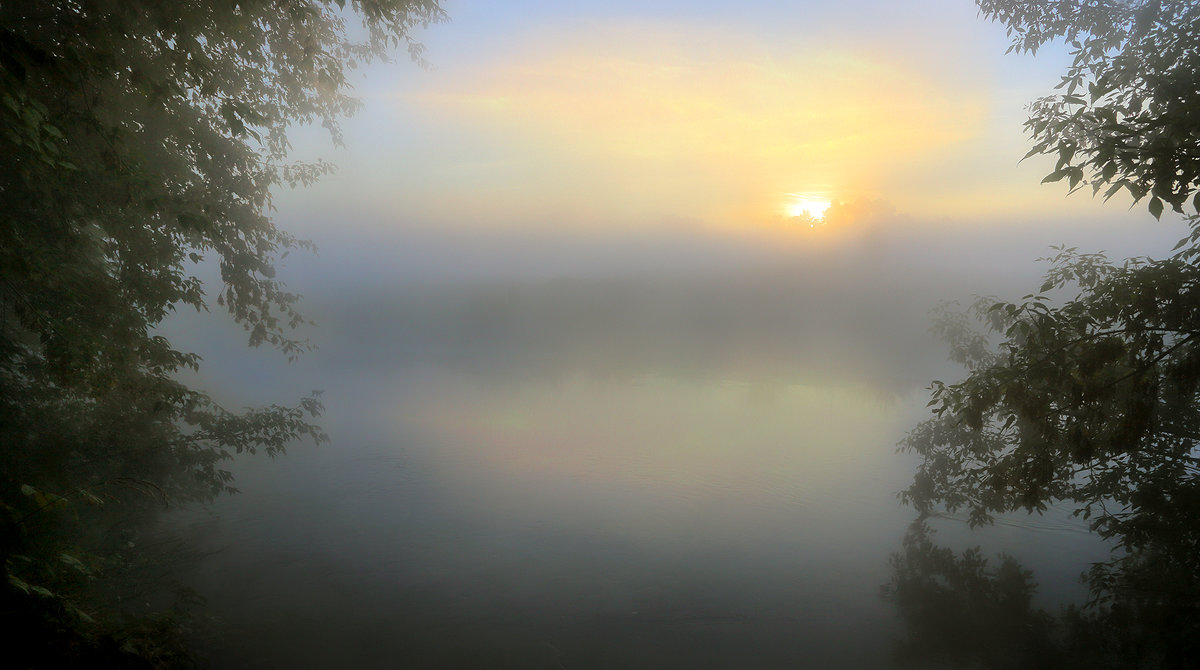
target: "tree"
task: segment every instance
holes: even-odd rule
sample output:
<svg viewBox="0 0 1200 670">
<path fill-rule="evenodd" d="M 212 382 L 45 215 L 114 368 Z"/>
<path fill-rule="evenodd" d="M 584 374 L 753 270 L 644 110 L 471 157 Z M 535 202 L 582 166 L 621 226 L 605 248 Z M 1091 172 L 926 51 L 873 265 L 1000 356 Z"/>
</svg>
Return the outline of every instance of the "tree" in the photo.
<svg viewBox="0 0 1200 670">
<path fill-rule="evenodd" d="M 994 563 L 984 558 L 977 547 L 958 553 L 934 543 L 934 532 L 923 519 L 913 524 L 904 538 L 903 549 L 891 557 L 892 577 L 882 593 L 896 605 L 905 633 L 894 645 L 894 660 L 901 666 L 993 669 L 1020 668 L 1070 669 L 1192 668 L 1199 645 L 1189 624 L 1187 609 L 1164 607 L 1129 590 L 1104 608 L 1069 605 L 1052 614 L 1032 605 L 1036 586 L 1032 574 L 1013 558 L 1002 553 Z"/>
<path fill-rule="evenodd" d="M 1064 249 L 1053 259 L 1044 290 L 1077 293 L 1058 306 L 1043 292 L 1014 303 L 984 298 L 974 305 L 974 315 L 987 325 L 982 332 L 971 328 L 969 315 L 947 312 L 940 322 L 955 359 L 967 366 L 968 376 L 956 385 L 934 382 L 931 403 L 936 416 L 913 429 L 900 446 L 924 457 L 912 484 L 901 496 L 924 514 L 964 511 L 972 527 L 991 523 L 994 515 L 1022 510 L 1041 513 L 1053 501 L 1064 501 L 1114 548 L 1112 560 L 1092 566 L 1088 579 L 1094 612 L 1087 614 L 1089 626 L 1153 637 L 1120 647 L 1117 657 L 1128 661 L 1132 652 L 1164 659 L 1162 667 L 1188 667 L 1200 636 L 1200 525 L 1195 521 L 1200 511 L 1200 330 L 1200 268 L 1176 258 L 1159 261 L 1135 258 L 1116 266 L 1103 257 Z M 1117 618 L 1161 624 L 1139 629 L 1114 624 Z M 989 346 L 989 335 L 1000 337 L 998 346 Z"/>
<path fill-rule="evenodd" d="M 321 409 L 317 399 L 237 413 L 177 381 L 174 374 L 201 361 L 155 333 L 155 326 L 180 306 L 206 311 L 210 300 L 196 274 L 200 263 L 216 263 L 223 284 L 214 301 L 246 328 L 250 346 L 269 344 L 291 359 L 309 347 L 292 329 L 304 322 L 295 296 L 275 277 L 273 261 L 295 248 L 311 247 L 276 227 L 270 217 L 272 188 L 307 184 L 329 170 L 327 163 L 288 163 L 290 126 L 320 122 L 339 142 L 338 120 L 358 107 L 346 77 L 360 63 L 384 57 L 401 44 L 420 57 L 409 30 L 443 17 L 436 0 L 235 0 L 191 4 L 139 0 L 50 0 L 0 3 L 0 192 L 0 547 L 4 576 L 3 624 L 28 623 L 30 606 L 53 614 L 54 626 L 99 630 L 98 609 L 82 606 L 83 585 L 137 555 L 135 539 L 105 531 L 156 505 L 208 498 L 232 489 L 230 473 L 220 465 L 236 451 L 279 453 L 296 438 L 325 439 L 314 419 Z"/>
<path fill-rule="evenodd" d="M 1064 39 L 1072 50 L 1073 62 L 1057 88 L 1063 92 L 1034 101 L 1026 127 L 1034 142 L 1027 156 L 1043 154 L 1057 157 L 1056 168 L 1043 181 L 1067 181 L 1071 189 L 1089 184 L 1107 199 L 1124 189 L 1136 200 L 1149 196 L 1149 211 L 1158 218 L 1166 205 L 1182 213 L 1187 200 L 1200 188 L 1200 46 L 1200 4 L 1194 0 L 1025 0 L 978 0 L 982 15 L 1005 24 L 1013 39 L 1009 51 L 1034 52 L 1051 40 Z M 1199 194 L 1192 202 L 1193 210 L 1200 209 Z"/>
<path fill-rule="evenodd" d="M 1042 512 L 1051 501 L 1065 501 L 1114 547 L 1113 560 L 1093 567 L 1088 577 L 1096 621 L 1137 613 L 1137 619 L 1170 622 L 1157 630 L 1155 658 L 1165 667 L 1186 667 L 1195 656 L 1200 619 L 1200 421 L 1200 216 L 1187 216 L 1192 230 L 1169 259 L 1134 258 L 1115 264 L 1103 256 L 1060 247 L 1039 290 L 1014 303 L 986 297 L 975 304 L 971 316 L 946 312 L 939 324 L 956 360 L 966 366 L 966 379 L 953 385 L 934 381 L 930 404 L 935 416 L 911 431 L 900 447 L 924 457 L 912 484 L 901 496 L 925 515 L 942 510 L 965 511 L 972 526 L 990 523 L 995 514 L 1020 510 Z M 1062 82 L 1063 94 L 1035 102 L 1027 126 L 1035 142 L 1031 154 L 1057 154 L 1058 164 L 1045 181 L 1067 179 L 1072 189 L 1088 182 L 1107 198 L 1124 188 L 1136 199 L 1149 196 L 1149 212 L 1159 217 L 1166 203 L 1178 211 L 1200 199 L 1200 2 L 1039 1 L 1029 2 L 979 0 L 981 12 L 1008 25 L 1014 48 L 1032 51 L 1054 38 L 1065 38 L 1074 49 L 1074 62 Z"/>
</svg>

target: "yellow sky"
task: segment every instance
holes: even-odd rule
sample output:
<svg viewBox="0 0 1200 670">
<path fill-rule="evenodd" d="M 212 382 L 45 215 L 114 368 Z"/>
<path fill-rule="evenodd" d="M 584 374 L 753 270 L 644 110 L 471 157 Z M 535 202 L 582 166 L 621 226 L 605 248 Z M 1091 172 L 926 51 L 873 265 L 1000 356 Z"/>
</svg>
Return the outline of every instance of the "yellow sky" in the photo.
<svg viewBox="0 0 1200 670">
<path fill-rule="evenodd" d="M 998 84 L 996 71 L 1003 59 L 1003 45 L 979 39 L 982 21 L 965 15 L 960 26 L 936 25 L 925 35 L 898 30 L 887 40 L 874 33 L 784 39 L 724 26 L 670 22 L 588 22 L 535 28 L 458 53 L 432 53 L 435 69 L 423 72 L 410 67 L 385 90 L 366 91 L 366 110 L 349 132 L 349 155 L 333 156 L 344 172 L 305 198 L 315 202 L 338 200 L 343 212 L 357 208 L 390 219 L 447 227 L 570 226 L 618 230 L 664 224 L 739 229 L 787 228 L 794 199 L 884 203 L 884 209 L 917 221 L 1067 216 L 1098 207 L 1083 195 L 1067 199 L 1062 188 L 1038 184 L 1048 169 L 1036 160 L 1017 165 L 1028 143 L 1021 131 L 1025 103 L 1049 86 L 1037 80 L 1017 92 Z"/>
<path fill-rule="evenodd" d="M 582 211 L 596 218 L 697 219 L 721 225 L 777 219 L 785 214 L 792 192 L 843 200 L 890 195 L 887 183 L 916 163 L 934 161 L 982 132 L 987 102 L 982 87 L 950 89 L 931 76 L 847 46 L 798 44 L 768 51 L 749 40 L 691 30 L 611 28 L 539 41 L 503 60 L 430 78 L 426 86 L 400 96 L 401 104 L 414 105 L 440 123 L 461 125 L 465 133 L 479 137 L 482 153 L 497 159 L 470 171 L 475 186 L 454 207 L 485 210 L 500 203 L 523 210 Z M 457 180 L 449 177 L 443 186 L 455 189 Z"/>
</svg>

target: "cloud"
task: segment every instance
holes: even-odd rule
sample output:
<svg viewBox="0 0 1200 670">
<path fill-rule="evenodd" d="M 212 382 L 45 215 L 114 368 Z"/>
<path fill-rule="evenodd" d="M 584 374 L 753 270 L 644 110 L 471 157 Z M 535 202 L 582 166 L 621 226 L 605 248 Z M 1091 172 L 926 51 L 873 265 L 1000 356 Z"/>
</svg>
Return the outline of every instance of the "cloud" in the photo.
<svg viewBox="0 0 1200 670">
<path fill-rule="evenodd" d="M 980 90 L 949 89 L 937 77 L 882 57 L 851 41 L 767 43 L 751 34 L 736 35 L 714 27 L 640 24 L 576 27 L 571 32 L 537 34 L 522 51 L 497 55 L 495 62 L 470 64 L 429 79 L 425 87 L 402 96 L 403 104 L 425 110 L 428 121 L 464 132 L 475 151 L 471 159 L 441 166 L 446 188 L 465 187 L 455 205 L 490 203 L 520 209 L 526 218 L 546 208 L 578 218 L 612 219 L 686 217 L 743 225 L 775 216 L 781 192 L 822 188 L 834 197 L 884 191 L 891 173 L 979 134 L 986 104 Z"/>
</svg>

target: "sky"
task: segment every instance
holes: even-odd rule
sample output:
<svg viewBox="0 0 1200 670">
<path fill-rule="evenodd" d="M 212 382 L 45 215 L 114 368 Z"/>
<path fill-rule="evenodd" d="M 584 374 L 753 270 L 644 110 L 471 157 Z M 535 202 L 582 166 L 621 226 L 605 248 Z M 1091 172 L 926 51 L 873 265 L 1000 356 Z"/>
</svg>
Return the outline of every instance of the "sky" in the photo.
<svg viewBox="0 0 1200 670">
<path fill-rule="evenodd" d="M 1005 54 L 1008 43 L 1003 27 L 983 20 L 967 0 L 800 2 L 494 2 L 447 0 L 448 21 L 417 32 L 429 66 L 422 68 L 399 56 L 391 63 L 372 65 L 353 80 L 365 109 L 346 123 L 346 147 L 333 148 L 318 128 L 297 134 L 300 157 L 322 156 L 339 165 L 339 173 L 305 192 L 281 194 L 281 204 L 314 219 L 331 212 L 362 225 L 467 231 L 554 228 L 624 231 L 666 227 L 794 234 L 792 215 L 833 202 L 854 203 L 859 219 L 864 211 L 930 223 L 1121 216 L 1128 202 L 1106 208 L 1082 194 L 1067 199 L 1061 185 L 1039 185 L 1049 166 L 1042 158 L 1019 162 L 1029 144 L 1021 128 L 1027 102 L 1050 92 L 1068 60 L 1061 48 L 1047 48 L 1035 56 Z"/>
</svg>

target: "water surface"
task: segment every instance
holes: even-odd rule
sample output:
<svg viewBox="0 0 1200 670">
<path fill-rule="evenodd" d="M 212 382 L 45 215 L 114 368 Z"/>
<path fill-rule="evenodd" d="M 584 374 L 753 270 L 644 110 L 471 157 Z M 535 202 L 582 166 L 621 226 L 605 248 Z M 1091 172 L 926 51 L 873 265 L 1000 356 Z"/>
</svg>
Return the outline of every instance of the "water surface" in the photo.
<svg viewBox="0 0 1200 670">
<path fill-rule="evenodd" d="M 326 338 L 322 351 L 298 369 L 325 388 L 332 443 L 318 448 L 298 444 L 281 460 L 243 459 L 234 464 L 242 494 L 172 518 L 206 555 L 186 575 L 221 622 L 200 640 L 216 667 L 521 668 L 887 667 L 902 623 L 881 591 L 912 514 L 895 497 L 910 481 L 915 463 L 894 446 L 925 413 L 927 379 L 948 373 L 942 346 L 928 333 L 928 311 L 946 284 L 895 259 L 868 268 L 844 258 L 707 273 L 429 281 L 370 288 L 315 301 Z M 1041 517 L 1008 517 L 987 532 L 968 532 L 960 519 L 938 519 L 941 540 L 1011 553 L 1038 571 L 1041 604 L 1052 608 L 1084 596 L 1077 575 L 1106 553 L 1063 509 Z M 287 373 L 246 366 L 225 370 L 245 383 L 235 393 L 297 393 Z"/>
</svg>

